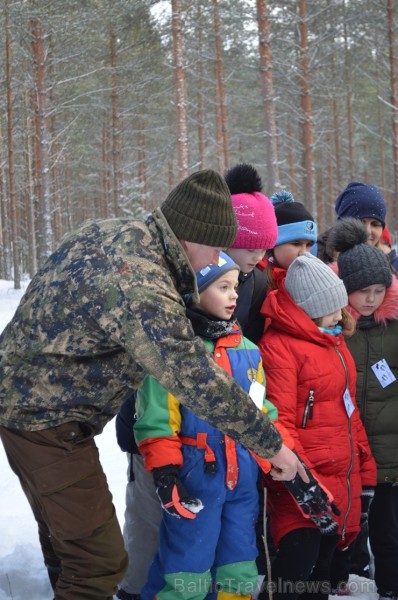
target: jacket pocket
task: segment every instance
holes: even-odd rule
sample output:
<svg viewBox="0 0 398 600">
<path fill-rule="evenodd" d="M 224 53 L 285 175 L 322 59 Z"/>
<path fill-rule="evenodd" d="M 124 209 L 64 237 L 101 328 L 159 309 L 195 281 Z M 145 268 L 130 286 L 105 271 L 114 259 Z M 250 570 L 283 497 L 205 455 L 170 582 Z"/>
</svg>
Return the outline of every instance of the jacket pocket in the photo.
<svg viewBox="0 0 398 600">
<path fill-rule="evenodd" d="M 371 457 L 371 452 L 369 446 L 368 448 L 363 444 L 359 442 L 358 441 L 356 445 L 357 448 L 357 452 L 359 456 L 360 463 L 362 464 L 363 461 Z"/>
<path fill-rule="evenodd" d="M 311 448 L 306 448 L 305 450 L 306 456 L 310 462 L 312 468 L 315 469 L 316 473 L 325 475 L 329 476 L 332 475 L 336 475 L 336 452 L 332 450 L 331 446 L 318 446 Z"/>
</svg>

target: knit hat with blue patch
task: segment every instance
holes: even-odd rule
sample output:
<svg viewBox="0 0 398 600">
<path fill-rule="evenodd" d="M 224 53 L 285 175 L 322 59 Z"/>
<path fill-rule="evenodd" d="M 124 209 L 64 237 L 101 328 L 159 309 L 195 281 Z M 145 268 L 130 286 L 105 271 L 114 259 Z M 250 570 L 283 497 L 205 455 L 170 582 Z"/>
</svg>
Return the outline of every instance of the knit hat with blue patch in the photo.
<svg viewBox="0 0 398 600">
<path fill-rule="evenodd" d="M 234 270 L 240 271 L 240 267 L 225 253 L 221 251 L 219 258 L 218 264 L 216 265 L 211 264 L 203 268 L 196 273 L 197 284 L 199 293 L 203 292 L 207 287 L 219 278 L 224 274 L 229 271 Z"/>
<path fill-rule="evenodd" d="M 285 190 L 273 194 L 270 201 L 273 203 L 278 226 L 278 237 L 275 246 L 298 240 L 308 240 L 315 243 L 317 238 L 317 227 L 312 216 L 307 210 L 302 203 L 295 201 L 291 193 Z"/>
<path fill-rule="evenodd" d="M 386 203 L 379 188 L 373 185 L 363 183 L 354 181 L 350 183 L 346 187 L 337 198 L 335 204 L 335 209 L 339 219 L 349 217 L 360 219 L 366 218 L 375 219 L 385 226 L 386 212 Z"/>
</svg>

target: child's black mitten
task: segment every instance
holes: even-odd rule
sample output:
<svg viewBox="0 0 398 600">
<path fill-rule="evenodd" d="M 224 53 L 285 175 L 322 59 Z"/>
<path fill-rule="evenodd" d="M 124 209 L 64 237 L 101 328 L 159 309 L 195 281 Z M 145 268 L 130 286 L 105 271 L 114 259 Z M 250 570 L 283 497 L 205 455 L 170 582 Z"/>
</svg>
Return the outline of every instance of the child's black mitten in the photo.
<svg viewBox="0 0 398 600">
<path fill-rule="evenodd" d="M 204 507 L 202 503 L 199 499 L 191 497 L 179 479 L 179 469 L 177 465 L 168 465 L 153 469 L 153 476 L 157 494 L 161 502 L 162 508 L 171 515 L 177 518 L 181 518 L 192 519 L 196 518 L 196 514 L 201 511 Z"/>
</svg>

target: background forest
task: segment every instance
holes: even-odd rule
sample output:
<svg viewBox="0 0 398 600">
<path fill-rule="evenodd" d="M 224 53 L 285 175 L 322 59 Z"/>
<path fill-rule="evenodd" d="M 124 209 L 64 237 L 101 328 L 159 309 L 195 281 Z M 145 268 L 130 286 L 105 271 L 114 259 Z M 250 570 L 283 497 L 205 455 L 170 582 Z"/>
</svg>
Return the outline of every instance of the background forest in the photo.
<svg viewBox="0 0 398 600">
<path fill-rule="evenodd" d="M 397 43 L 395 36 L 398 8 L 392 0 L 3 0 L 0 15 L 0 226 L 0 279 L 13 279 L 17 288 L 25 272 L 31 277 L 65 235 L 88 219 L 118 216 L 142 216 L 164 199 L 171 187 L 191 172 L 208 166 L 221 172 L 238 161 L 250 162 L 260 171 L 267 196 L 281 188 L 289 189 L 316 217 L 321 232 L 334 221 L 334 199 L 350 180 L 359 180 L 379 185 L 387 201 L 389 228 L 397 232 L 398 164 L 398 132 Z"/>
</svg>

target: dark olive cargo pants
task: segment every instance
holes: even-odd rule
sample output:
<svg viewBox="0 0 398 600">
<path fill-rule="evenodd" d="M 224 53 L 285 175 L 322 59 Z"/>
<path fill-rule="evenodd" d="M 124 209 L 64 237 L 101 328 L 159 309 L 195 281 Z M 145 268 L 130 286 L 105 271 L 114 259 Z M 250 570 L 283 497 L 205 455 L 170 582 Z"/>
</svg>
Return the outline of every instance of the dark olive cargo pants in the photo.
<svg viewBox="0 0 398 600">
<path fill-rule="evenodd" d="M 33 432 L 12 430 L 0 426 L 0 435 L 11 467 L 18 477 L 29 502 L 38 525 L 40 541 L 44 558 L 55 593 L 55 600 L 106 600 L 111 599 L 127 568 L 127 556 L 108 485 L 99 460 L 98 450 L 94 442 L 92 429 L 83 423 L 71 422 L 54 428 Z"/>
</svg>

